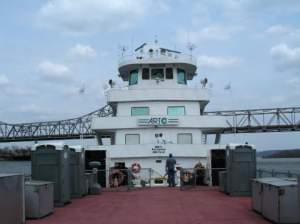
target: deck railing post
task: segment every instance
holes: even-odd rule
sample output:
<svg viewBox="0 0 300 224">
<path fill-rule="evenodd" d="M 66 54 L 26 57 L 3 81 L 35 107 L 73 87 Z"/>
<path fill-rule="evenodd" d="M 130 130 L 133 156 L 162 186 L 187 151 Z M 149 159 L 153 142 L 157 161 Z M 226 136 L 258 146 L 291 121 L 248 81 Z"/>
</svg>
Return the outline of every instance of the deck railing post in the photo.
<svg viewBox="0 0 300 224">
<path fill-rule="evenodd" d="M 258 169 L 258 177 L 261 178 L 262 178 L 262 170 L 260 169 Z"/>
</svg>

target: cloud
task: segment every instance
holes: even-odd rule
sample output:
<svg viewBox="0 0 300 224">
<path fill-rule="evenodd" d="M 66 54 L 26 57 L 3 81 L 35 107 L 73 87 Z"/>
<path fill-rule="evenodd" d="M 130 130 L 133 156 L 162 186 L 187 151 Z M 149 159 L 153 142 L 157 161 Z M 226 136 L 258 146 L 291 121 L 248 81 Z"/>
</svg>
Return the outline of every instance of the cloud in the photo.
<svg viewBox="0 0 300 224">
<path fill-rule="evenodd" d="M 295 28 L 290 26 L 278 25 L 273 25 L 266 29 L 265 33 L 269 35 L 278 36 L 283 36 L 295 39 L 299 39 L 300 37 L 300 29 Z"/>
<path fill-rule="evenodd" d="M 74 58 L 92 58 L 96 57 L 97 53 L 95 49 L 88 45 L 77 44 L 69 50 L 69 55 Z"/>
<path fill-rule="evenodd" d="M 70 74 L 70 69 L 66 66 L 62 64 L 57 64 L 50 61 L 44 61 L 38 65 L 38 71 L 43 79 L 47 81 L 54 82 L 66 81 L 70 81 L 72 78 Z"/>
<path fill-rule="evenodd" d="M 5 86 L 9 85 L 9 80 L 6 75 L 2 74 L 0 74 L 0 87 L 7 87 Z"/>
<path fill-rule="evenodd" d="M 288 27 L 280 25 L 273 25 L 275 26 L 270 26 L 265 32 L 269 34 L 284 34 L 289 33 L 291 29 Z"/>
<path fill-rule="evenodd" d="M 219 25 L 212 25 L 203 28 L 197 31 L 195 31 L 179 30 L 176 35 L 177 39 L 180 43 L 185 44 L 189 42 L 194 43 L 198 43 L 207 40 L 213 40 L 222 41 L 230 39 L 233 35 L 244 29 L 240 26 L 226 27 Z"/>
<path fill-rule="evenodd" d="M 228 58 L 222 57 L 214 57 L 203 55 L 202 55 L 198 57 L 198 64 L 201 69 L 201 67 L 203 68 L 218 69 L 230 67 L 238 65 L 240 63 L 240 59 L 239 59 L 235 57 L 226 57 Z"/>
<path fill-rule="evenodd" d="M 272 97 L 270 99 L 272 103 L 282 103 L 286 101 L 287 101 L 288 97 L 283 95 L 278 95 L 274 96 L 270 96 Z"/>
<path fill-rule="evenodd" d="M 258 13 L 262 12 L 269 11 L 273 13 L 284 13 L 299 12 L 300 10 L 299 8 L 300 4 L 299 0 L 283 0 L 285 1 L 279 0 L 224 0 L 220 2 L 219 0 L 204 0 L 204 2 L 212 2 L 211 5 L 216 7 L 217 6 L 218 6 L 225 9 L 231 13 L 235 11 L 240 11 L 243 13 Z M 228 12 L 223 12 L 226 13 Z"/>
<path fill-rule="evenodd" d="M 22 105 L 18 107 L 18 110 L 21 112 L 26 113 L 30 113 L 37 114 L 45 112 L 42 107 L 39 106 L 35 104 L 30 104 L 26 105 Z"/>
<path fill-rule="evenodd" d="M 5 94 L 10 96 L 27 97 L 35 96 L 39 93 L 36 90 L 28 88 L 24 88 L 14 85 L 10 85 L 10 87 L 5 89 Z"/>
<path fill-rule="evenodd" d="M 300 69 L 300 47 L 298 48 L 291 48 L 286 45 L 288 44 L 282 43 L 271 48 L 270 52 L 271 56 L 275 63 L 275 65 L 280 71 L 295 70 L 299 71 Z"/>
<path fill-rule="evenodd" d="M 299 89 L 300 87 L 300 78 L 298 77 L 291 77 L 293 78 L 289 78 L 286 82 L 286 84 L 290 87 L 297 89 Z"/>
<path fill-rule="evenodd" d="M 40 9 L 37 16 L 37 20 L 40 26 L 58 29 L 70 33 L 88 33 L 98 31 L 103 32 L 125 30 L 137 24 L 144 16 L 150 7 L 157 5 L 164 9 L 166 5 L 161 3 L 161 0 L 112 0 L 108 1 L 104 0 L 51 0 L 53 1 L 48 0 Z"/>
</svg>

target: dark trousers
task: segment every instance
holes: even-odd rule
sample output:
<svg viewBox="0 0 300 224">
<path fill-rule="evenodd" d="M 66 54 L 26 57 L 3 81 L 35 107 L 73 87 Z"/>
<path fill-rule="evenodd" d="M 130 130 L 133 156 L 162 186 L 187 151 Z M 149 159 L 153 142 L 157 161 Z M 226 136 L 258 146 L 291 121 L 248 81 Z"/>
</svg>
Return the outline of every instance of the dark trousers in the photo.
<svg viewBox="0 0 300 224">
<path fill-rule="evenodd" d="M 175 187 L 175 171 L 171 170 L 169 171 L 168 172 L 168 181 L 169 187 Z"/>
</svg>

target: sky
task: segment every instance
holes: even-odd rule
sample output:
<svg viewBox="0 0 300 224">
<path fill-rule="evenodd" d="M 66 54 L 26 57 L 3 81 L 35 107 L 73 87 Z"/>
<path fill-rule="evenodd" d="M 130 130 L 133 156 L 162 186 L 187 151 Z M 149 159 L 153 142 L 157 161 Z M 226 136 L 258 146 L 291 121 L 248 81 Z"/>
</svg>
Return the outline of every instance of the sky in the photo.
<svg viewBox="0 0 300 224">
<path fill-rule="evenodd" d="M 122 81 L 118 79 L 118 72 L 117 68 L 122 48 L 126 48 L 126 53 L 130 54 L 134 48 L 145 42 L 153 42 L 156 38 L 162 46 L 188 53 L 188 45 L 193 44 L 196 48 L 192 51 L 198 62 L 197 77 L 188 84 L 192 86 L 199 85 L 201 79 L 207 76 L 212 92 L 212 99 L 206 110 L 242 109 L 299 106 L 300 87 L 300 0 L 141 0 L 75 0 L 33 0 L 27 1 L 11 0 L 0 2 L 0 120 L 11 123 L 54 120 L 76 117 L 97 109 L 105 105 L 104 86 L 110 78 L 122 85 Z M 299 134 L 295 133 L 281 134 L 258 134 L 225 136 L 222 142 L 248 141 L 264 148 L 300 147 Z M 223 88 L 230 85 L 229 91 Z"/>
</svg>

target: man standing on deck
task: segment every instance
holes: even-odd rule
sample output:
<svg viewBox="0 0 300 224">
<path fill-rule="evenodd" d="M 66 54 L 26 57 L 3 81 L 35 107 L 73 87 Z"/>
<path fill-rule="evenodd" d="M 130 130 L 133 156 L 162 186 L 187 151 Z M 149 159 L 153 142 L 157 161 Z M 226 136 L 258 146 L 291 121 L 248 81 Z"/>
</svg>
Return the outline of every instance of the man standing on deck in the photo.
<svg viewBox="0 0 300 224">
<path fill-rule="evenodd" d="M 175 172 L 176 174 L 175 168 L 176 160 L 174 159 L 172 154 L 170 152 L 169 157 L 166 161 L 166 170 L 168 177 L 168 181 L 169 187 L 175 187 Z"/>
</svg>

